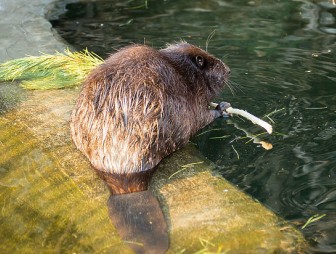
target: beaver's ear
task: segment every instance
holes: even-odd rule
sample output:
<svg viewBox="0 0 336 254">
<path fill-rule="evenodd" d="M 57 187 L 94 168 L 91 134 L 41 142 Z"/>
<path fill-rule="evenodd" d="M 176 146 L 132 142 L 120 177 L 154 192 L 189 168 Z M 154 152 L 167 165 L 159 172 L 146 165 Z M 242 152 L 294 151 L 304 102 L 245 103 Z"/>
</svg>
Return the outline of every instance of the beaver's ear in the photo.
<svg viewBox="0 0 336 254">
<path fill-rule="evenodd" d="M 198 54 L 195 58 L 195 60 L 194 60 L 197 66 L 201 69 L 203 69 L 205 66 L 205 60 L 206 62 L 205 58 L 199 55 Z"/>
</svg>

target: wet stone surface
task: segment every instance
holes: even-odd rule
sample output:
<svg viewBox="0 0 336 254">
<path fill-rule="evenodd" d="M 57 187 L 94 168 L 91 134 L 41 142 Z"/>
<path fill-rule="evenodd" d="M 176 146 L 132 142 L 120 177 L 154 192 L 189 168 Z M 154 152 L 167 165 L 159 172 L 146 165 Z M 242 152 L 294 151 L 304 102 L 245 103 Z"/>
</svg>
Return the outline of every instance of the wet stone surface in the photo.
<svg viewBox="0 0 336 254">
<path fill-rule="evenodd" d="M 50 7 L 51 9 L 55 0 L 37 0 L 28 2 L 24 0 L 13 1 L 7 0 L 0 0 L 0 32 L 2 36 L 0 38 L 0 60 L 2 61 L 26 56 L 27 55 L 36 55 L 42 52 L 49 53 L 53 53 L 57 50 L 62 51 L 65 47 L 64 43 L 57 41 L 52 31 L 52 27 L 48 20 L 47 21 L 44 17 Z"/>
</svg>

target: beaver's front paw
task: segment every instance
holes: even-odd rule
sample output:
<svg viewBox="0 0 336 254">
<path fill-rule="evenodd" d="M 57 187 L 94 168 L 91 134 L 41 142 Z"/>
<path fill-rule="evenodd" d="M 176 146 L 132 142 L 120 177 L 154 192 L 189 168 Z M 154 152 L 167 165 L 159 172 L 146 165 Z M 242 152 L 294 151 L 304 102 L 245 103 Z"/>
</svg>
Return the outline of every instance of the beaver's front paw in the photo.
<svg viewBox="0 0 336 254">
<path fill-rule="evenodd" d="M 231 108 L 231 104 L 227 102 L 220 102 L 216 107 L 215 109 L 219 111 L 221 115 L 221 116 L 225 117 L 229 117 L 230 115 L 230 114 L 226 112 L 226 108 L 227 110 L 230 106 Z"/>
</svg>

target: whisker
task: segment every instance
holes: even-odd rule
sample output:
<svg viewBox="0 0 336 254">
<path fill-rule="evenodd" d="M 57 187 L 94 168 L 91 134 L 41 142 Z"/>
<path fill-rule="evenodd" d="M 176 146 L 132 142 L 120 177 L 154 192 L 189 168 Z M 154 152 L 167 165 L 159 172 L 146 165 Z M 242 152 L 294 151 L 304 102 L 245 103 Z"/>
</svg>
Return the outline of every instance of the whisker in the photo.
<svg viewBox="0 0 336 254">
<path fill-rule="evenodd" d="M 238 83 L 234 81 L 230 80 L 229 81 L 232 86 L 233 88 L 234 86 L 234 90 L 235 88 L 237 92 L 237 90 L 243 93 L 244 95 L 245 93 L 243 89 L 244 87 Z"/>
<path fill-rule="evenodd" d="M 232 95 L 236 95 L 235 90 L 232 85 L 232 83 L 228 80 L 227 80 L 224 82 L 226 86 L 230 89 Z"/>
<path fill-rule="evenodd" d="M 224 54 L 226 55 L 223 55 L 221 59 L 227 59 L 229 54 Z"/>
<path fill-rule="evenodd" d="M 214 35 L 216 31 L 216 29 L 214 29 L 208 36 L 206 42 L 206 43 L 205 51 L 208 51 L 208 46 L 210 41 Z"/>
<path fill-rule="evenodd" d="M 226 80 L 228 81 L 225 81 L 225 85 L 229 88 L 231 93 L 235 96 L 236 95 L 238 91 L 243 93 L 244 95 L 245 93 L 242 88 L 241 85 L 240 85 L 236 82 L 230 80 Z"/>
</svg>

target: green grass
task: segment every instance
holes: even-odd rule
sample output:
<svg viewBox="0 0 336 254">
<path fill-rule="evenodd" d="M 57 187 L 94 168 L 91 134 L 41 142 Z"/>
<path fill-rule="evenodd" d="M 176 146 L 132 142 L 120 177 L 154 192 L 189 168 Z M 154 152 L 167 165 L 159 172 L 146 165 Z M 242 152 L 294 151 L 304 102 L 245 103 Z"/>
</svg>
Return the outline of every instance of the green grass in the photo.
<svg viewBox="0 0 336 254">
<path fill-rule="evenodd" d="M 80 85 L 87 76 L 96 66 L 100 65 L 104 61 L 99 56 L 87 50 L 84 50 L 80 52 L 71 52 L 68 48 L 63 53 L 57 52 L 53 55 L 49 54 L 42 54 L 39 56 L 29 56 L 22 58 L 10 60 L 10 61 L 0 64 L 0 81 L 7 81 L 22 80 L 21 86 L 26 89 L 36 89 L 40 90 L 57 89 L 76 86 Z"/>
</svg>

